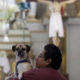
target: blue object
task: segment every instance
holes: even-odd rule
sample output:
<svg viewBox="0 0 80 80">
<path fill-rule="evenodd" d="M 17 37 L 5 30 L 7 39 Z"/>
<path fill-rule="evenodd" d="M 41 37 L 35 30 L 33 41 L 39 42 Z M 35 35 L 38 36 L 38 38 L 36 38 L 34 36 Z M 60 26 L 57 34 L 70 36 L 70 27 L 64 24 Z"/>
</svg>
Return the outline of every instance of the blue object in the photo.
<svg viewBox="0 0 80 80">
<path fill-rule="evenodd" d="M 24 11 L 23 10 L 31 8 L 30 7 L 30 2 L 20 2 L 22 3 L 18 3 L 18 5 L 20 9 L 20 10 Z"/>
</svg>

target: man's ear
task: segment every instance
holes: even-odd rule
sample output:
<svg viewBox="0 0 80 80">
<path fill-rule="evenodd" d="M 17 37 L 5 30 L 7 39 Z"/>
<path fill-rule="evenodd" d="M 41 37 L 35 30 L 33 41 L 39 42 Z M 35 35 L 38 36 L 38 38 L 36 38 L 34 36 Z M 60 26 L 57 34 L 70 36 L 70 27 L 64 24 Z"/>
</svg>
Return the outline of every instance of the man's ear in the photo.
<svg viewBox="0 0 80 80">
<path fill-rule="evenodd" d="M 51 64 L 52 60 L 53 59 L 47 59 L 46 62 L 47 65 Z"/>
<path fill-rule="evenodd" d="M 30 50 L 32 48 L 28 45 L 26 45 L 26 48 L 27 54 Z"/>
<path fill-rule="evenodd" d="M 13 45 L 12 48 L 13 53 L 14 52 L 16 48 L 16 45 Z"/>
</svg>

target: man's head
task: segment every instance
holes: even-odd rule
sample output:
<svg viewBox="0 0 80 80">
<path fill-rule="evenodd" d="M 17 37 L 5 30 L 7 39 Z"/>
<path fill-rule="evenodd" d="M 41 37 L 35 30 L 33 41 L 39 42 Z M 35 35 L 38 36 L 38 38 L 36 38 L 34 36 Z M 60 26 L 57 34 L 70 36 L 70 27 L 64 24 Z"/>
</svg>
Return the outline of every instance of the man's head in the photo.
<svg viewBox="0 0 80 80">
<path fill-rule="evenodd" d="M 59 69 L 62 61 L 62 56 L 59 48 L 52 44 L 47 44 L 46 47 L 45 45 L 43 50 L 38 57 L 36 61 L 36 65 L 38 68 L 43 67 L 51 67 L 57 70 Z"/>
<path fill-rule="evenodd" d="M 15 55 L 21 58 L 27 57 L 27 53 L 28 54 L 30 50 L 30 46 L 28 45 L 20 44 L 18 45 L 13 45 L 12 48 L 13 52 L 14 52 L 17 54 Z"/>
</svg>

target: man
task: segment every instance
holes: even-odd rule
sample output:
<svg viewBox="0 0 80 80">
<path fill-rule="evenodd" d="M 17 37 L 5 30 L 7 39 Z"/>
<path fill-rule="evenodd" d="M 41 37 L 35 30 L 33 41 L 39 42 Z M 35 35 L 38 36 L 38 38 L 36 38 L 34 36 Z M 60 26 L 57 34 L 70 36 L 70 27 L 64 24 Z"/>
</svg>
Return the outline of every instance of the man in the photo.
<svg viewBox="0 0 80 80">
<path fill-rule="evenodd" d="M 66 80 L 58 71 L 58 70 L 60 67 L 62 60 L 62 56 L 60 51 L 59 48 L 52 44 L 47 44 L 44 48 L 43 50 L 40 54 L 36 60 L 36 64 L 37 68 L 35 69 L 33 69 L 29 71 L 24 72 L 22 76 L 22 80 Z"/>
</svg>

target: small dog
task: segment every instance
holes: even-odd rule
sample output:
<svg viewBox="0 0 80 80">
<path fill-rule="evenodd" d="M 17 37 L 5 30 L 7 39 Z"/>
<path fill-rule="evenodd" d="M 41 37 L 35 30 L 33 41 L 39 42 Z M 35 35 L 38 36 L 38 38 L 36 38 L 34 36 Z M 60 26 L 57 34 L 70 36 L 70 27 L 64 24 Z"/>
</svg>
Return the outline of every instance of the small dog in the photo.
<svg viewBox="0 0 80 80">
<path fill-rule="evenodd" d="M 30 46 L 28 45 L 20 44 L 22 45 L 17 44 L 19 45 L 13 45 L 12 48 L 13 52 L 15 52 L 16 56 L 16 61 L 23 60 L 25 58 L 29 59 L 28 58 L 28 54 L 30 50 Z"/>
<path fill-rule="evenodd" d="M 13 45 L 12 48 L 13 51 L 16 55 L 16 64 L 14 74 L 13 74 L 9 76 L 11 77 L 6 80 L 10 80 L 10 78 L 16 78 L 16 77 L 20 80 L 21 80 L 22 76 L 22 73 L 28 70 L 32 69 L 32 64 L 31 66 L 30 61 L 28 55 L 28 54 L 30 50 L 30 46 L 28 45 L 20 44 L 22 45 L 19 44 L 17 45 Z"/>
</svg>

